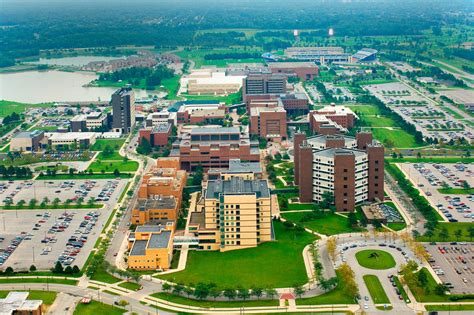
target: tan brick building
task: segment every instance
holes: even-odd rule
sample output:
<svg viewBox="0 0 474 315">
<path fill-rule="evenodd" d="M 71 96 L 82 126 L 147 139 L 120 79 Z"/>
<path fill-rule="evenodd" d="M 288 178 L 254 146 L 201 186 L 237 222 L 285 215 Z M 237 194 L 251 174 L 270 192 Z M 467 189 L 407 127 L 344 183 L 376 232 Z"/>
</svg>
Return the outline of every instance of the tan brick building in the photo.
<svg viewBox="0 0 474 315">
<path fill-rule="evenodd" d="M 287 117 L 285 109 L 281 107 L 275 107 L 271 108 L 265 107 L 253 107 L 250 111 L 250 135 L 258 135 L 259 137 L 277 141 L 285 140 L 287 137 L 287 125 L 286 121 Z"/>
</svg>

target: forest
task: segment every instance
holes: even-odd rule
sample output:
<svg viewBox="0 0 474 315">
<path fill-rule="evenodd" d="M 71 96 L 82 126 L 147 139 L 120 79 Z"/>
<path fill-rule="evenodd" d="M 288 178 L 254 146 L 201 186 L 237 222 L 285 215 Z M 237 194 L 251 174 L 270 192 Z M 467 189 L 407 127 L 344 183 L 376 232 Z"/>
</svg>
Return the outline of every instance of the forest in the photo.
<svg viewBox="0 0 474 315">
<path fill-rule="evenodd" d="M 334 28 L 336 36 L 356 36 L 421 35 L 424 30 L 440 31 L 442 25 L 469 24 L 470 1 L 457 0 L 449 1 L 431 0 L 401 1 L 379 0 L 360 2 L 309 0 L 283 1 L 277 0 L 271 2 L 244 0 L 234 1 L 204 0 L 200 1 L 184 0 L 176 1 L 166 0 L 158 2 L 147 0 L 128 1 L 118 0 L 113 2 L 101 0 L 96 1 L 88 0 L 82 1 L 64 0 L 50 1 L 26 0 L 22 1 L 4 0 L 0 12 L 0 43 L 2 48 L 0 52 L 0 67 L 12 65 L 16 58 L 38 56 L 40 50 L 85 47 L 114 47 L 124 45 L 152 45 L 165 48 L 180 46 L 215 47 L 228 47 L 236 45 L 261 48 L 265 50 L 286 48 L 291 45 L 293 29 L 301 29 L 301 39 L 325 38 L 329 28 Z M 262 31 L 252 35 L 232 29 L 253 29 Z"/>
</svg>

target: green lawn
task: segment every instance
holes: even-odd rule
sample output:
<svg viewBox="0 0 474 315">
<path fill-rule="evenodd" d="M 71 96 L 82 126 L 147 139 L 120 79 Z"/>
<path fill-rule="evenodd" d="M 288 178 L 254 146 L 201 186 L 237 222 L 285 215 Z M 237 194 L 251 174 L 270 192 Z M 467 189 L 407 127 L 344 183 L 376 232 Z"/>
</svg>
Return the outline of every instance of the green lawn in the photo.
<svg viewBox="0 0 474 315">
<path fill-rule="evenodd" d="M 226 96 L 203 95 L 190 95 L 184 94 L 180 96 L 182 96 L 188 100 L 216 100 L 220 102 L 224 102 L 228 105 L 240 103 L 242 102 L 242 96 L 241 92 L 236 92 L 238 93 L 233 93 Z"/>
<path fill-rule="evenodd" d="M 2 100 L 0 100 L 0 117 L 4 117 L 9 115 L 13 113 L 14 112 L 18 114 L 24 112 L 26 108 L 35 107 L 51 107 L 53 103 L 35 104 L 29 104 L 10 101 Z"/>
<path fill-rule="evenodd" d="M 90 149 L 92 151 L 100 151 L 104 150 L 107 145 L 108 145 L 115 150 L 119 150 L 125 141 L 125 138 L 121 138 L 117 139 L 97 139 Z"/>
<path fill-rule="evenodd" d="M 356 253 L 356 258 L 359 264 L 363 267 L 370 269 L 374 269 L 379 270 L 388 269 L 392 268 L 396 266 L 396 262 L 391 254 L 385 251 L 381 250 L 363 250 Z"/>
<path fill-rule="evenodd" d="M 463 119 L 464 117 L 456 111 L 455 111 L 451 108 L 447 106 L 441 106 L 442 109 L 451 114 L 454 118 L 459 119 Z"/>
<path fill-rule="evenodd" d="M 466 188 L 468 189 L 460 188 L 441 188 L 437 190 L 443 194 L 474 194 L 474 188 Z"/>
<path fill-rule="evenodd" d="M 48 305 L 52 305 L 57 296 L 57 292 L 43 291 L 37 290 L 28 291 L 29 294 L 28 297 L 29 300 L 42 300 L 44 304 Z M 8 293 L 12 291 L 0 291 L 0 298 L 5 298 L 8 294 Z M 23 290 L 15 290 L 15 292 L 20 291 L 20 292 Z"/>
<path fill-rule="evenodd" d="M 470 310 L 474 311 L 474 304 L 443 304 L 439 305 L 425 305 L 425 309 L 428 311 L 468 311 Z"/>
<path fill-rule="evenodd" d="M 73 314 L 76 315 L 96 315 L 101 314 L 114 315 L 118 315 L 122 314 L 126 312 L 126 310 L 106 304 L 95 301 L 92 301 L 88 304 L 80 304 L 82 303 L 77 304 L 76 308 Z"/>
<path fill-rule="evenodd" d="M 391 118 L 384 116 L 364 116 L 366 115 L 360 117 L 364 120 L 364 125 L 370 127 L 391 127 L 395 126 L 395 122 Z"/>
<path fill-rule="evenodd" d="M 296 223 L 300 223 L 306 227 L 318 233 L 328 235 L 332 235 L 357 231 L 362 231 L 362 228 L 357 228 L 355 229 L 349 226 L 347 218 L 336 214 L 330 213 L 325 214 L 325 216 L 319 219 L 314 219 L 309 221 L 303 222 L 301 221 L 307 213 L 303 212 L 298 212 L 286 213 L 282 212 L 282 216 L 286 219 L 292 221 Z"/>
<path fill-rule="evenodd" d="M 0 282 L 1 284 L 8 283 L 45 283 L 56 284 L 77 285 L 78 281 L 74 280 L 65 279 L 49 278 L 40 278 L 26 277 L 24 278 L 0 278 Z"/>
<path fill-rule="evenodd" d="M 469 237 L 468 230 L 470 227 L 474 227 L 474 222 L 443 222 L 438 224 L 434 231 L 434 236 L 430 238 L 426 236 L 420 236 L 417 240 L 422 242 L 437 241 L 435 242 L 450 241 L 471 241 L 473 240 Z M 448 231 L 448 239 L 442 239 L 439 235 L 440 231 L 445 227 Z M 459 239 L 455 235 L 455 231 L 460 229 L 462 231 L 462 235 Z"/>
<path fill-rule="evenodd" d="M 396 285 L 400 292 L 400 294 L 403 298 L 404 301 L 409 303 L 410 301 L 410 300 L 406 291 L 405 290 L 398 277 L 394 276 L 393 278 Z"/>
<path fill-rule="evenodd" d="M 116 151 L 115 151 L 106 155 L 105 156 L 104 152 L 101 152 L 98 154 L 96 159 L 99 160 L 113 160 L 117 161 L 119 160 L 123 160 L 124 157 L 119 154 L 118 150 Z"/>
<path fill-rule="evenodd" d="M 421 272 L 425 273 L 427 276 L 427 284 L 423 288 L 419 288 L 412 286 L 414 285 L 409 286 L 410 291 L 412 292 L 415 298 L 419 302 L 440 302 L 449 301 L 448 296 L 446 295 L 439 295 L 435 294 L 435 288 L 437 283 L 436 282 L 429 271 L 424 267 L 415 275 Z"/>
<path fill-rule="evenodd" d="M 401 129 L 396 129 L 376 128 L 371 129 L 373 134 L 376 139 L 383 143 L 387 140 L 392 141 L 393 147 L 400 148 L 411 148 L 420 147 L 420 145 L 415 142 L 414 136 Z"/>
<path fill-rule="evenodd" d="M 326 293 L 321 295 L 308 298 L 297 299 L 296 302 L 297 305 L 314 305 L 337 304 L 355 304 L 354 298 L 346 294 L 345 286 L 341 279 L 341 275 L 337 274 L 339 280 L 337 286 L 332 290 Z"/>
<path fill-rule="evenodd" d="M 117 170 L 121 172 L 133 172 L 137 170 L 138 168 L 138 162 L 134 161 L 115 161 L 111 160 L 101 161 L 97 160 L 90 164 L 87 170 L 87 171 L 91 170 L 95 173 L 99 173 L 103 171 L 108 172 L 114 172 L 116 168 Z"/>
<path fill-rule="evenodd" d="M 395 231 L 399 231 L 405 229 L 407 225 L 405 224 L 407 223 L 387 223 L 387 226 L 391 229 Z"/>
<path fill-rule="evenodd" d="M 380 111 L 378 107 L 374 105 L 368 104 L 364 105 L 350 105 L 346 106 L 349 108 L 353 111 L 361 115 L 379 115 L 380 113 Z"/>
<path fill-rule="evenodd" d="M 99 266 L 90 279 L 93 280 L 107 283 L 111 284 L 116 283 L 122 281 L 121 279 L 117 278 L 105 271 L 103 267 L 101 266 Z"/>
<path fill-rule="evenodd" d="M 377 276 L 373 275 L 365 275 L 364 274 L 363 279 L 375 304 L 390 304 L 390 301 L 387 296 L 381 283 Z"/>
<path fill-rule="evenodd" d="M 185 297 L 163 292 L 159 292 L 151 295 L 153 297 L 168 301 L 169 302 L 186 305 L 207 308 L 214 308 L 218 307 L 222 308 L 229 307 L 227 308 L 240 307 L 279 306 L 279 299 L 271 300 L 243 301 L 202 301 L 191 299 Z"/>
<path fill-rule="evenodd" d="M 186 269 L 180 272 L 167 275 L 156 276 L 163 279 L 184 284 L 203 282 L 217 284 L 219 288 L 231 287 L 235 288 L 239 286 L 248 287 L 255 285 L 263 287 L 291 287 L 296 284 L 304 284 L 308 280 L 302 256 L 302 251 L 305 246 L 315 240 L 315 237 L 307 233 L 295 234 L 294 230 L 286 230 L 281 222 L 274 221 L 274 226 L 276 241 L 264 243 L 255 248 L 245 249 L 226 252 L 208 251 L 190 251 Z"/>
<path fill-rule="evenodd" d="M 120 296 L 121 294 L 115 292 L 110 290 L 103 290 L 102 292 L 112 295 L 116 296 Z"/>
<path fill-rule="evenodd" d="M 290 203 L 289 205 L 288 203 L 288 208 L 287 210 L 281 209 L 281 211 L 294 210 L 312 210 L 312 204 L 304 203 Z"/>
<path fill-rule="evenodd" d="M 131 282 L 123 282 L 125 283 L 120 283 L 118 286 L 123 288 L 135 291 L 138 291 L 141 287 L 141 285 L 137 283 Z"/>
</svg>

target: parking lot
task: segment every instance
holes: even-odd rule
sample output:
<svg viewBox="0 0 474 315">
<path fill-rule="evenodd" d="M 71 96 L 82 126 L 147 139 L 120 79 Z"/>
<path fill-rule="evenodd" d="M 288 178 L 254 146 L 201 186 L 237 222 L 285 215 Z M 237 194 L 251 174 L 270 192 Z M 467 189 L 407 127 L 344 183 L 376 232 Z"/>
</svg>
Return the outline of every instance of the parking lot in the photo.
<svg viewBox="0 0 474 315">
<path fill-rule="evenodd" d="M 55 191 L 61 191 L 56 195 L 63 200 L 87 194 L 85 200 L 89 198 L 102 199 L 95 202 L 106 204 L 100 209 L 80 209 L 66 210 L 62 209 L 46 210 L 4 210 L 0 212 L 0 269 L 4 269 L 10 266 L 15 270 L 27 270 L 31 265 L 35 265 L 38 270 L 48 270 L 59 260 L 64 267 L 77 265 L 80 269 L 87 259 L 119 198 L 128 180 L 96 180 L 94 185 L 91 181 L 81 181 L 62 181 L 44 182 L 15 182 L 6 186 L 8 186 L 2 194 L 17 190 L 18 185 L 23 184 L 19 192 L 13 197 L 19 200 L 25 196 L 33 197 L 33 189 L 36 185 L 36 199 L 41 200 L 45 196 L 52 200 L 56 194 Z"/>
<path fill-rule="evenodd" d="M 440 192 L 439 189 L 448 188 L 462 188 L 464 180 L 472 187 L 474 184 L 474 166 L 469 164 L 446 164 L 424 163 L 400 163 L 399 166 L 409 178 L 412 183 L 423 193 L 432 206 L 438 210 L 441 215 L 451 222 L 474 222 L 474 216 L 473 212 L 474 206 L 474 196 L 466 194 L 445 194 Z"/>
<path fill-rule="evenodd" d="M 86 203 L 92 197 L 96 203 L 110 202 L 119 196 L 126 184 L 127 180 L 123 179 L 105 180 L 105 179 L 100 180 L 36 180 L 7 182 L 5 181 L 0 182 L 0 204 L 4 206 L 6 199 L 10 198 L 13 200 L 13 204 L 17 204 L 20 200 L 24 200 L 28 204 L 31 199 L 36 199 L 40 204 L 46 196 L 50 203 L 56 198 L 60 198 L 60 203 L 64 203 L 68 199 L 74 202 L 79 198 L 83 198 L 83 203 Z M 108 196 L 99 197 L 100 193 L 108 190 Z M 117 188 L 112 188 L 114 184 Z"/>
<path fill-rule="evenodd" d="M 429 261 L 432 267 L 441 280 L 450 288 L 451 293 L 456 294 L 470 294 L 474 293 L 474 243 L 438 243 L 434 245 L 425 244 L 425 247 L 432 257 Z"/>
</svg>

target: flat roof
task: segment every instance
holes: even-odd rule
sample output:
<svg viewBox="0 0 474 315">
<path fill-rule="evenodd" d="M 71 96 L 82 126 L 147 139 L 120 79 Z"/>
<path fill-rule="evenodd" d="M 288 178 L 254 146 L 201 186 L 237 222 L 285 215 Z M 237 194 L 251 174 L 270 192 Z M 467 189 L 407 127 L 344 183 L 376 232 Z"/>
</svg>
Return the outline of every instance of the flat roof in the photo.
<svg viewBox="0 0 474 315">
<path fill-rule="evenodd" d="M 223 133 L 223 134 L 230 133 L 239 133 L 240 135 L 240 129 L 236 127 L 219 127 L 221 128 L 215 127 L 196 127 L 191 130 L 191 135 L 205 134 L 209 134 L 214 133 L 212 134 Z"/>
<path fill-rule="evenodd" d="M 147 240 L 136 240 L 133 244 L 132 248 L 130 252 L 130 256 L 144 256 L 146 252 Z"/>
<path fill-rule="evenodd" d="M 160 232 L 163 228 L 162 226 L 158 225 L 140 225 L 142 226 L 137 226 L 135 232 Z"/>
<path fill-rule="evenodd" d="M 64 133 L 50 133 L 46 134 L 48 139 L 50 140 L 54 140 L 58 141 L 63 140 L 69 140 L 74 139 L 76 140 L 91 139 L 96 136 L 96 133 L 92 132 L 66 132 Z"/>
<path fill-rule="evenodd" d="M 168 132 L 170 130 L 171 126 L 169 123 L 160 123 L 158 124 L 152 128 L 152 132 L 155 133 L 159 133 Z"/>
<path fill-rule="evenodd" d="M 268 186 L 268 182 L 265 180 L 246 180 L 239 177 L 234 177 L 228 180 L 216 180 L 208 181 L 206 192 L 206 198 L 218 198 L 220 194 L 228 195 L 249 194 L 255 194 L 259 197 L 268 198 L 270 194 Z"/>
<path fill-rule="evenodd" d="M 268 64 L 269 69 L 270 68 L 296 68 L 300 67 L 311 68 L 318 68 L 318 66 L 313 62 L 272 62 Z"/>
<path fill-rule="evenodd" d="M 143 211 L 151 209 L 174 209 L 176 205 L 176 201 L 174 197 L 172 196 L 159 196 L 158 199 L 139 199 L 137 202 L 137 208 L 141 211 Z"/>
<path fill-rule="evenodd" d="M 171 237 L 171 231 L 167 230 L 162 230 L 162 232 L 158 234 L 152 234 L 149 240 L 147 247 L 148 248 L 154 249 L 159 248 L 167 248 Z"/>
<path fill-rule="evenodd" d="M 365 156 L 368 154 L 366 152 L 359 150 L 355 149 L 341 148 L 328 148 L 330 149 L 325 149 L 314 152 L 313 154 L 317 156 L 322 156 L 331 158 L 337 155 L 353 155 L 356 157 L 360 157 Z"/>
<path fill-rule="evenodd" d="M 284 111 L 286 114 L 286 110 L 282 107 L 278 107 L 278 106 L 276 107 L 252 107 L 250 110 L 251 117 L 252 116 L 258 116 L 260 113 L 265 112 L 279 112 L 283 113 Z"/>
<path fill-rule="evenodd" d="M 44 131 L 40 130 L 36 130 L 32 131 L 25 131 L 17 133 L 14 137 L 15 138 L 19 138 L 17 139 L 24 138 L 32 138 L 41 134 L 42 133 L 44 133 Z"/>
<path fill-rule="evenodd" d="M 190 220 L 190 224 L 194 224 L 199 225 L 202 227 L 205 227 L 205 217 L 204 212 L 200 211 L 202 212 L 191 212 Z"/>
</svg>

